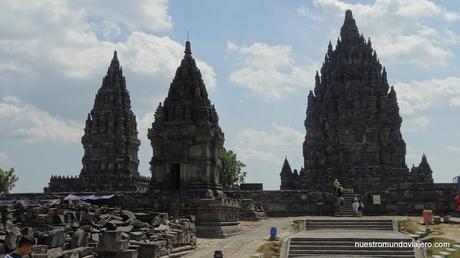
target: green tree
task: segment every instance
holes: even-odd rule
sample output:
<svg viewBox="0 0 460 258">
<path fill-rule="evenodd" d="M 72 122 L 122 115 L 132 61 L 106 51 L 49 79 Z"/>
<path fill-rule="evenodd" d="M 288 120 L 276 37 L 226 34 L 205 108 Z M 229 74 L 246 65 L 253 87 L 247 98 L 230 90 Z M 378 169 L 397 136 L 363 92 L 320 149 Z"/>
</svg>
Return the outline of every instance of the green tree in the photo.
<svg viewBox="0 0 460 258">
<path fill-rule="evenodd" d="M 18 177 L 14 174 L 14 168 L 10 168 L 9 170 L 4 170 L 0 169 L 0 196 L 2 196 L 9 193 L 14 187 L 16 182 L 18 181 Z"/>
<path fill-rule="evenodd" d="M 226 150 L 224 147 L 219 150 L 219 157 L 222 163 L 222 167 L 221 168 L 219 177 L 221 185 L 225 189 L 230 189 L 234 184 L 238 184 L 243 183 L 247 173 L 243 169 L 246 165 L 237 159 L 237 155 L 231 150 Z"/>
</svg>

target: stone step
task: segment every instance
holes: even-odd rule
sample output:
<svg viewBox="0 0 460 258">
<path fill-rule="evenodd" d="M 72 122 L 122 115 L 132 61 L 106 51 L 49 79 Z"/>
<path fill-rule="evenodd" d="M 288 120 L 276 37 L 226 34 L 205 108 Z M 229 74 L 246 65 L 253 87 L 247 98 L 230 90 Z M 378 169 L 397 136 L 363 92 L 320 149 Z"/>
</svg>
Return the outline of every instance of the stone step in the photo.
<svg viewBox="0 0 460 258">
<path fill-rule="evenodd" d="M 305 228 L 309 229 L 332 228 L 355 229 L 364 229 L 369 230 L 367 229 L 389 230 L 393 230 L 393 222 L 390 220 L 369 220 L 351 219 L 349 220 L 309 220 L 305 221 Z"/>
<path fill-rule="evenodd" d="M 292 254 L 288 255 L 288 258 L 292 258 L 311 257 L 321 258 L 322 257 L 327 258 L 331 258 L 331 256 L 329 255 L 308 254 L 294 255 L 290 255 Z M 415 258 L 415 255 L 373 255 L 372 258 Z M 334 258 L 360 258 L 364 257 L 361 255 L 334 255 Z M 365 257 L 370 257 L 368 256 L 364 256 Z"/>
<path fill-rule="evenodd" d="M 410 252 L 395 250 L 386 251 L 386 250 L 373 249 L 371 250 L 313 250 L 301 251 L 289 250 L 289 256 L 292 255 L 316 254 L 321 255 L 359 255 L 370 256 L 374 257 L 377 255 L 388 255 L 392 257 L 394 257 L 394 255 L 412 255 L 414 254 L 413 250 Z"/>
<path fill-rule="evenodd" d="M 318 244 L 312 245 L 308 244 L 290 245 L 290 249 L 289 250 L 339 250 L 377 250 L 375 249 L 381 250 L 385 250 L 389 251 L 394 250 L 410 252 L 414 252 L 412 247 L 406 247 L 402 248 L 396 247 L 355 247 L 353 243 L 353 245 L 339 245 L 332 243 L 330 243 L 326 244 L 326 243 L 322 245 L 316 245 Z"/>
<path fill-rule="evenodd" d="M 364 223 L 360 224 L 356 223 L 341 223 L 343 224 L 335 223 L 314 223 L 312 224 L 306 224 L 306 226 L 314 226 L 318 227 L 329 226 L 334 226 L 338 227 L 345 226 L 377 226 L 392 227 L 393 224 L 375 223 Z"/>
<path fill-rule="evenodd" d="M 290 243 L 292 246 L 307 245 L 313 245 L 317 246 L 322 245 L 328 245 L 347 246 L 352 246 L 354 247 L 356 242 L 370 242 L 367 240 L 353 241 L 341 240 L 333 241 L 329 241 L 325 239 L 321 241 L 302 241 L 296 240 L 298 241 L 292 241 L 292 239 Z M 400 243 L 401 241 L 373 241 L 378 243 L 383 242 L 396 243 Z M 409 241 L 403 241 L 405 243 L 412 243 Z"/>
<path fill-rule="evenodd" d="M 363 218 L 349 219 L 345 220 L 332 218 L 330 219 L 307 219 L 304 221 L 313 222 L 355 222 L 359 223 L 366 222 L 392 222 L 392 220 L 386 219 L 371 219 Z"/>
<path fill-rule="evenodd" d="M 392 231 L 393 229 L 394 228 L 386 227 L 367 227 L 349 226 L 350 227 L 345 226 L 337 227 L 332 226 L 330 227 L 310 227 L 306 228 L 307 230 L 322 229 L 331 229 L 336 228 L 354 230 L 383 230 Z"/>
<path fill-rule="evenodd" d="M 300 237 L 290 238 L 291 243 L 294 241 L 306 241 L 315 242 L 313 241 L 320 242 L 329 241 L 350 242 L 373 242 L 371 241 L 378 242 L 395 242 L 397 243 L 403 241 L 401 242 L 406 242 L 410 243 L 414 240 L 407 238 L 409 239 L 405 239 L 385 238 L 336 238 L 332 237 L 328 238 L 318 238 Z"/>
<path fill-rule="evenodd" d="M 394 223 L 390 220 L 384 220 L 380 221 L 368 220 L 354 219 L 343 220 L 335 219 L 331 219 L 329 220 L 308 220 L 304 221 L 307 223 L 316 224 L 330 224 L 334 223 L 336 224 L 343 223 L 352 224 L 350 223 L 359 224 L 366 223 L 371 224 L 369 223 L 376 224 L 390 224 Z"/>
</svg>

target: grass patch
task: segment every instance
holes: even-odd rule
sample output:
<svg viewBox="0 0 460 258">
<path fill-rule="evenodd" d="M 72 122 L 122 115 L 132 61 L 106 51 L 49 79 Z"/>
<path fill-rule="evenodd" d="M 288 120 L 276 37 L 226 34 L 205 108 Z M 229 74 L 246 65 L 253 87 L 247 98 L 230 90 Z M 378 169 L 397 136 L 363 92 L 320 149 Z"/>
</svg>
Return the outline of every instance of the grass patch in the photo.
<svg viewBox="0 0 460 258">
<path fill-rule="evenodd" d="M 300 221 L 295 221 L 291 224 L 290 229 L 290 231 L 294 233 L 296 233 L 300 232 L 300 224 L 298 224 L 303 222 Z"/>
<path fill-rule="evenodd" d="M 280 257 L 280 252 L 281 246 L 280 242 L 276 241 L 274 242 L 269 242 L 264 244 L 257 249 L 258 254 L 259 253 L 262 253 L 264 258 L 276 258 Z"/>
<path fill-rule="evenodd" d="M 416 219 L 412 219 L 408 218 L 409 219 L 400 220 L 398 221 L 399 225 L 400 231 L 402 231 L 410 233 L 415 233 L 416 231 L 423 230 L 422 226 L 420 225 Z"/>
<path fill-rule="evenodd" d="M 423 241 L 425 242 L 430 242 L 434 245 L 432 247 L 427 250 L 427 251 L 430 257 L 431 256 L 438 254 L 442 251 L 443 251 L 448 247 L 435 247 L 435 243 L 450 243 L 450 247 L 453 248 L 453 244 L 457 244 L 454 240 L 446 238 L 438 237 L 433 237 L 425 240 Z M 457 250 L 447 257 L 452 258 L 460 258 L 460 250 Z"/>
</svg>

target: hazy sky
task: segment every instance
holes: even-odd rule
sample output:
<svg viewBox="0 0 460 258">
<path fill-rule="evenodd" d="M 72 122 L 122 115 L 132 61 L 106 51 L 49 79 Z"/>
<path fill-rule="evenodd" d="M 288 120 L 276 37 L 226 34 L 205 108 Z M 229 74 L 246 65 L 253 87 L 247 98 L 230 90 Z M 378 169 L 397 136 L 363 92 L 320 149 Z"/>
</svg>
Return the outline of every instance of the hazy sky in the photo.
<svg viewBox="0 0 460 258">
<path fill-rule="evenodd" d="M 201 0 L 193 1 L 141 0 L 136 1 L 108 0 L 59 1 L 55 0 L 0 0 L 0 168 L 14 167 L 19 177 L 15 192 L 39 192 L 46 186 L 51 175 L 79 175 L 83 150 L 80 142 L 87 113 L 91 110 L 95 96 L 115 49 L 123 67 L 137 120 L 141 147 L 139 153 L 141 174 L 148 175 L 152 150 L 146 134 L 153 120 L 153 113 L 159 102 L 164 100 L 170 83 L 183 55 L 183 46 L 189 31 L 193 54 L 204 76 L 211 100 L 216 107 L 225 136 L 225 146 L 237 152 L 238 156 L 247 166 L 247 182 L 263 182 L 265 189 L 279 189 L 280 181 L 279 175 L 283 160 L 287 155 L 293 169 L 302 166 L 302 144 L 305 133 L 304 122 L 308 90 L 313 88 L 315 71 L 320 69 L 329 41 L 335 45 L 346 9 L 352 10 L 360 32 L 370 38 L 381 62 L 386 67 L 389 83 L 395 86 L 403 120 L 402 133 L 407 145 L 406 161 L 409 167 L 419 163 L 424 152 L 432 168 L 435 182 L 451 182 L 454 176 L 460 175 L 460 35 L 460 3 L 455 1 L 401 0 L 351 1 L 328 0 L 278 1 L 274 0 L 232 1 Z"/>
</svg>

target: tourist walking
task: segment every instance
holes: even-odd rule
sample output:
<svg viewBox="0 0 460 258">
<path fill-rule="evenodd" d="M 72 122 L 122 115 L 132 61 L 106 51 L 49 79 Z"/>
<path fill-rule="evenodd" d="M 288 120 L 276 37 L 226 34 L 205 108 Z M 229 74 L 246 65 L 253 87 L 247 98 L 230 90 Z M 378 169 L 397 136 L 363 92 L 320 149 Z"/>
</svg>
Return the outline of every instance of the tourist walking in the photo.
<svg viewBox="0 0 460 258">
<path fill-rule="evenodd" d="M 355 196 L 353 199 L 352 204 L 352 208 L 355 216 L 358 215 L 358 211 L 359 203 L 358 198 Z"/>
</svg>

